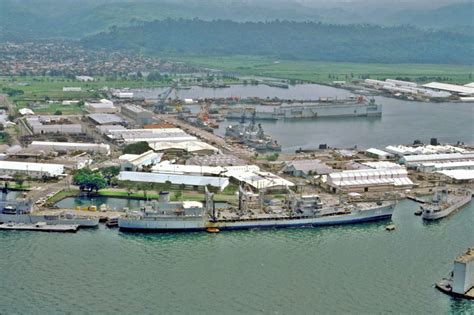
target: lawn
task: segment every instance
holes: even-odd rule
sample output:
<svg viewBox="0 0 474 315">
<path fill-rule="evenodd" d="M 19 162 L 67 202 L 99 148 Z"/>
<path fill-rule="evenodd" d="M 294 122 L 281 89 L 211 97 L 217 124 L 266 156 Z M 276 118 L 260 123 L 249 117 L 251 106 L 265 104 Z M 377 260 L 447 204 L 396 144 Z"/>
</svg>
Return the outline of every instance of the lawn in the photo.
<svg viewBox="0 0 474 315">
<path fill-rule="evenodd" d="M 397 78 L 398 77 L 420 82 L 434 81 L 434 80 L 465 84 L 473 81 L 472 76 L 474 69 L 472 65 L 405 64 L 368 64 L 337 62 L 328 62 L 293 60 L 282 60 L 269 57 L 243 56 L 202 57 L 194 56 L 187 57 L 175 57 L 171 59 L 187 62 L 193 65 L 223 70 L 244 75 L 254 75 L 308 81 L 318 83 L 330 83 L 335 80 L 347 80 L 353 78 L 365 78 L 369 77 L 375 79 Z"/>
</svg>

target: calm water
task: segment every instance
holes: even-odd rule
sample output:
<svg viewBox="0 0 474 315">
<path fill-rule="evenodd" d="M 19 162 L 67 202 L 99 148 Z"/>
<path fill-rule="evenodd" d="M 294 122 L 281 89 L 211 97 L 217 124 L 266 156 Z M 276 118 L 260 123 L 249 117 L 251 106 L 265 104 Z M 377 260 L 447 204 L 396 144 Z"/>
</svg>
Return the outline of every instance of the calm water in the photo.
<svg viewBox="0 0 474 315">
<path fill-rule="evenodd" d="M 292 152 L 299 148 L 311 149 L 316 148 L 321 144 L 327 144 L 333 147 L 352 147 L 356 145 L 360 148 L 378 147 L 382 148 L 388 145 L 403 143 L 407 144 L 412 143 L 416 138 L 428 144 L 431 137 L 436 137 L 439 141 L 453 143 L 460 141 L 470 144 L 474 143 L 474 103 L 446 103 L 412 102 L 383 97 L 375 97 L 376 101 L 383 105 L 383 116 L 376 118 L 323 118 L 315 120 L 291 120 L 272 122 L 261 122 L 264 130 L 280 143 L 286 152 Z M 246 86 L 236 85 L 223 89 L 218 89 L 194 87 L 190 90 L 178 90 L 178 96 L 182 98 L 217 97 L 237 96 L 242 97 L 271 97 L 305 99 L 316 99 L 320 97 L 335 97 L 344 98 L 351 95 L 350 91 L 314 84 L 292 86 L 288 89 L 269 87 L 264 85 L 254 86 Z M 152 89 L 138 92 L 136 96 L 154 97 L 165 89 Z M 226 126 L 237 121 L 227 122 L 222 123 L 216 133 L 224 135 Z"/>
<path fill-rule="evenodd" d="M 0 232 L 0 313 L 49 313 L 207 313 L 216 314 L 243 313 L 289 314 L 304 313 L 432 313 L 437 314 L 474 312 L 474 303 L 452 299 L 435 290 L 431 285 L 450 271 L 453 259 L 474 242 L 474 203 L 453 216 L 438 223 L 426 225 L 412 214 L 417 205 L 409 201 L 402 201 L 397 207 L 393 220 L 398 228 L 395 232 L 384 231 L 385 223 L 354 226 L 307 229 L 229 232 L 214 235 L 203 233 L 154 235 L 126 234 L 102 227 L 97 230 L 83 230 L 75 234 L 54 234 L 27 232 Z"/>
</svg>

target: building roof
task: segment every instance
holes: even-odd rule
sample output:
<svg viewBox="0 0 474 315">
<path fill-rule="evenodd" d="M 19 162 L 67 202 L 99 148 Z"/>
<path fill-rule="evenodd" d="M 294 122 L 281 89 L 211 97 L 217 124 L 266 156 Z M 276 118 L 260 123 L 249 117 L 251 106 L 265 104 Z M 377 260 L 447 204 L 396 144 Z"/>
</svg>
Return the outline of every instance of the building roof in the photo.
<svg viewBox="0 0 474 315">
<path fill-rule="evenodd" d="M 406 168 L 397 168 L 393 169 L 378 169 L 356 170 L 352 170 L 328 174 L 328 183 L 338 186 L 353 186 L 378 185 L 391 184 L 395 186 L 406 186 L 413 185 L 413 182 L 408 178 L 408 174 Z"/>
<path fill-rule="evenodd" d="M 366 150 L 366 152 L 374 155 L 381 156 L 392 156 L 392 154 L 388 152 L 374 148 L 370 148 Z"/>
<path fill-rule="evenodd" d="M 119 176 L 119 180 L 137 182 L 164 183 L 168 181 L 176 185 L 201 186 L 209 186 L 218 187 L 221 191 L 227 187 L 229 183 L 229 179 L 222 177 L 197 176 L 187 175 L 163 174 L 152 173 L 138 172 L 120 172 Z"/>
<path fill-rule="evenodd" d="M 189 165 L 177 164 L 163 163 L 152 166 L 152 172 L 156 173 L 165 174 L 201 174 L 201 175 L 205 174 L 209 174 L 218 175 L 223 173 L 226 171 L 224 168 L 217 166 L 207 166 Z"/>
<path fill-rule="evenodd" d="M 64 167 L 64 165 L 60 164 L 35 163 L 28 162 L 7 161 L 0 161 L 0 169 L 9 170 L 16 171 L 14 170 L 21 171 L 27 171 L 44 172 L 48 172 L 58 174 L 62 174 Z"/>
<path fill-rule="evenodd" d="M 67 147 L 71 147 L 72 149 L 79 148 L 85 148 L 85 149 L 93 147 L 106 149 L 110 151 L 110 145 L 101 143 L 100 144 L 94 143 L 88 143 L 68 142 L 59 142 L 39 141 L 32 141 L 31 145 L 52 146 L 52 147 L 56 146 Z"/>
<path fill-rule="evenodd" d="M 191 141 L 179 141 L 173 142 L 167 141 L 155 142 L 149 143 L 150 147 L 156 151 L 177 150 L 181 150 L 192 153 L 193 152 L 204 151 L 202 150 L 209 151 L 218 152 L 219 150 L 215 147 L 211 145 L 201 141 L 197 140 L 193 140 Z"/>
<path fill-rule="evenodd" d="M 288 171 L 292 171 L 292 167 L 293 168 L 298 171 L 304 172 L 306 174 L 310 171 L 317 172 L 315 173 L 322 174 L 327 174 L 332 172 L 333 168 L 321 162 L 321 160 L 315 159 L 313 160 L 298 160 L 286 161 L 283 170 L 284 172 Z"/>
<path fill-rule="evenodd" d="M 440 83 L 436 82 L 430 82 L 432 83 L 424 84 L 423 87 L 436 89 L 439 90 L 443 90 L 447 91 L 452 92 L 469 95 L 474 94 L 474 89 L 473 87 L 457 85 L 453 84 Z"/>
<path fill-rule="evenodd" d="M 465 152 L 466 150 L 460 147 L 453 146 L 449 145 L 427 145 L 414 147 L 410 146 L 399 145 L 397 146 L 388 146 L 384 149 L 388 152 L 398 155 L 412 155 L 427 154 L 442 153 L 446 153 Z"/>
<path fill-rule="evenodd" d="M 158 162 L 160 161 L 163 154 L 161 153 L 157 153 L 152 150 L 143 153 L 139 155 L 134 155 L 136 156 L 129 155 L 130 157 L 131 158 L 126 161 L 136 166 L 138 166 L 151 160 Z"/>
<path fill-rule="evenodd" d="M 225 175 L 236 179 L 241 182 L 243 182 L 257 189 L 267 189 L 285 187 L 291 187 L 295 184 L 291 182 L 276 175 L 269 172 L 257 171 L 228 171 Z"/>
<path fill-rule="evenodd" d="M 373 169 L 386 169 L 401 168 L 402 166 L 396 163 L 385 161 L 377 161 L 373 162 L 363 162 L 362 164 L 367 166 Z"/>
<path fill-rule="evenodd" d="M 444 170 L 436 172 L 439 173 L 456 180 L 473 180 L 474 178 L 474 170 L 469 170 L 462 169 L 458 170 Z"/>
<path fill-rule="evenodd" d="M 111 124 L 116 123 L 122 123 L 123 119 L 120 117 L 114 114 L 100 113 L 92 113 L 94 114 L 89 114 L 88 117 L 93 120 L 97 123 L 101 125 Z"/>
<path fill-rule="evenodd" d="M 474 152 L 467 152 L 465 153 L 452 153 L 436 154 L 416 155 L 412 155 L 404 156 L 401 160 L 402 163 L 410 163 L 423 162 L 432 161 L 453 160 L 470 159 L 474 159 Z"/>
</svg>

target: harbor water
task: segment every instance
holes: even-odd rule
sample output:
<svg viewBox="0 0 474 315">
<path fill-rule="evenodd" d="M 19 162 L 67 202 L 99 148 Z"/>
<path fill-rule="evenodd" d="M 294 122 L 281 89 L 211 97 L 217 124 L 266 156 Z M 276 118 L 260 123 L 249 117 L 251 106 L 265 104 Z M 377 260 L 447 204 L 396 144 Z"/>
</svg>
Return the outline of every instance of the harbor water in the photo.
<svg viewBox="0 0 474 315">
<path fill-rule="evenodd" d="M 474 244 L 474 202 L 453 215 L 436 223 L 427 224 L 412 213 L 419 207 L 413 202 L 406 200 L 398 203 L 393 219 L 397 230 L 390 232 L 384 230 L 388 222 L 327 228 L 224 232 L 218 234 L 196 233 L 174 234 L 128 234 L 104 227 L 94 230 L 82 230 L 72 235 L 6 231 L 0 232 L 0 314 L 63 313 L 195 313 L 218 314 L 249 313 L 280 314 L 333 313 L 382 313 L 465 314 L 474 312 L 474 303 L 451 298 L 437 291 L 432 285 L 449 272 L 455 257 Z"/>
<path fill-rule="evenodd" d="M 425 102 L 405 101 L 397 99 L 378 96 L 374 100 L 383 106 L 383 112 L 381 117 L 321 118 L 317 119 L 298 120 L 260 121 L 265 132 L 280 143 L 284 152 L 293 152 L 299 148 L 308 149 L 315 149 L 321 144 L 326 144 L 332 147 L 344 148 L 357 147 L 363 149 L 371 147 L 382 148 L 389 145 L 404 144 L 411 144 L 416 139 L 426 143 L 433 137 L 444 143 L 455 143 L 459 141 L 470 144 L 474 144 L 474 103 L 432 102 Z M 314 84 L 290 86 L 288 90 L 263 85 L 255 86 L 234 85 L 229 88 L 218 89 L 194 87 L 190 90 L 178 90 L 178 97 L 183 98 L 214 97 L 277 97 L 287 99 L 317 99 L 321 97 L 345 98 L 351 95 L 350 91 Z M 155 97 L 162 89 L 149 89 L 135 94 L 142 97 Z M 221 122 L 216 134 L 225 135 L 225 128 L 230 124 L 239 123 L 235 120 Z M 258 110 L 273 110 L 273 107 L 263 106 Z M 194 111 L 198 110 L 197 106 Z"/>
</svg>

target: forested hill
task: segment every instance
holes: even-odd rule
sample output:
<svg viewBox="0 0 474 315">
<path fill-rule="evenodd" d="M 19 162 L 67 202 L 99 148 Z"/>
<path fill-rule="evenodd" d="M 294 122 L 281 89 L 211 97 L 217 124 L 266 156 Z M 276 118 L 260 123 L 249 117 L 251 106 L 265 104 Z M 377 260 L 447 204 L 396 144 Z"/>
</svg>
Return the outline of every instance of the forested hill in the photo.
<svg viewBox="0 0 474 315">
<path fill-rule="evenodd" d="M 176 20 L 168 19 L 161 21 L 148 22 L 136 26 L 117 28 L 85 38 L 82 43 L 87 47 L 97 48 L 137 50 L 147 53 L 165 55 L 237 55 L 262 55 L 273 56 L 284 59 L 300 59 L 330 61 L 385 63 L 423 63 L 446 64 L 474 64 L 474 35 L 467 35 L 438 31 L 423 30 L 409 26 L 387 27 L 371 25 L 335 25 L 307 22 L 274 21 L 270 22 L 249 22 L 241 23 L 229 21 Z"/>
</svg>

